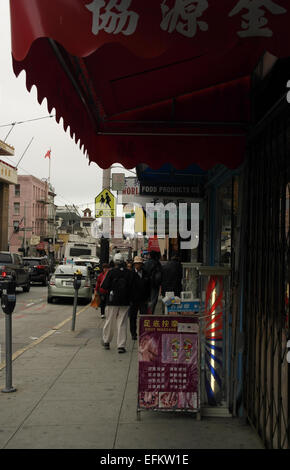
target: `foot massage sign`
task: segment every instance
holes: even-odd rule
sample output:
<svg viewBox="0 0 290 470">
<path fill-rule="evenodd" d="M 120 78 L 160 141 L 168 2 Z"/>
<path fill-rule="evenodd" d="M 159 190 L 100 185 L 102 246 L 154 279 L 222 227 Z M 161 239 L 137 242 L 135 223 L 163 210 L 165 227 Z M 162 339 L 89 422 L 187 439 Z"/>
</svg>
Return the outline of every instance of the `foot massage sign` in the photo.
<svg viewBox="0 0 290 470">
<path fill-rule="evenodd" d="M 138 353 L 139 367 L 138 396 L 138 409 L 173 410 L 199 411 L 200 404 L 199 381 L 199 322 L 197 317 L 168 316 L 142 315 L 139 319 L 139 349 Z"/>
</svg>

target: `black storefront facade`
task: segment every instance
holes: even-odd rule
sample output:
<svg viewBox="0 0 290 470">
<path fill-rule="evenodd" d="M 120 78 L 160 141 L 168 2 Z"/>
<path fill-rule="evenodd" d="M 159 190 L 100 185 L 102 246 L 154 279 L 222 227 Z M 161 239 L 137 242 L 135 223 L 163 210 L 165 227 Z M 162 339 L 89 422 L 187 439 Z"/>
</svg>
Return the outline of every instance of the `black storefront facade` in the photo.
<svg viewBox="0 0 290 470">
<path fill-rule="evenodd" d="M 264 79 L 259 79 L 256 70 L 252 77 L 252 121 L 247 140 L 247 153 L 244 163 L 237 170 L 230 170 L 221 164 L 203 174 L 198 186 L 195 175 L 190 175 L 193 194 L 199 187 L 200 205 L 200 240 L 196 262 L 206 266 L 230 268 L 228 288 L 230 314 L 228 320 L 227 368 L 225 372 L 227 385 L 226 404 L 232 416 L 245 417 L 258 433 L 267 448 L 289 449 L 290 406 L 289 397 L 290 384 L 289 343 L 289 312 L 290 220 L 289 213 L 290 179 L 290 105 L 287 101 L 285 85 L 290 74 L 289 61 L 278 61 Z M 173 189 L 172 177 L 177 181 L 173 170 L 162 177 L 155 171 L 154 181 L 147 176 L 145 181 L 139 167 L 140 185 L 144 185 L 143 191 L 161 197 L 169 196 L 170 190 L 175 198 L 182 189 L 176 185 L 177 195 Z M 189 253 L 184 253 L 182 261 L 185 263 L 191 259 Z M 147 168 L 147 173 L 154 174 L 152 170 Z"/>
<path fill-rule="evenodd" d="M 244 339 L 243 350 L 243 399 L 246 415 L 261 437 L 268 448 L 289 448 L 290 438 L 290 412 L 289 391 L 290 380 L 289 347 L 289 294 L 290 232 L 289 228 L 290 134 L 290 105 L 287 101 L 287 83 L 290 71 L 290 59 L 278 60 L 267 75 L 263 78 L 263 65 L 262 60 L 252 76 L 252 126 L 248 138 L 247 153 L 242 175 L 243 182 L 242 186 L 241 239 L 239 254 L 238 272 L 232 272 L 238 295 L 235 310 L 238 321 L 242 310 Z"/>
</svg>

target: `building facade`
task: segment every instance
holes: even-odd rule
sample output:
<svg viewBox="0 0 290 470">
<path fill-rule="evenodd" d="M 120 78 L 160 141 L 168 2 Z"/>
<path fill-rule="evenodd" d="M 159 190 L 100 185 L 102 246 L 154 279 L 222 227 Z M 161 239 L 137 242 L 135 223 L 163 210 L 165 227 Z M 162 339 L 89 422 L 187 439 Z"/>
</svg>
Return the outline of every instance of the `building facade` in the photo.
<svg viewBox="0 0 290 470">
<path fill-rule="evenodd" d="M 8 235 L 9 249 L 13 252 L 20 250 L 26 255 L 33 255 L 38 254 L 38 248 L 40 244 L 43 251 L 43 243 L 47 237 L 54 235 L 49 232 L 51 229 L 51 220 L 49 225 L 49 215 L 53 222 L 53 217 L 52 212 L 48 212 L 54 210 L 53 198 L 55 193 L 46 180 L 41 180 L 31 175 L 19 175 L 17 185 L 10 187 L 9 202 L 9 212 Z"/>
<path fill-rule="evenodd" d="M 11 165 L 0 160 L 0 250 L 6 251 L 8 248 L 8 235 L 7 231 L 8 221 L 9 191 L 9 185 L 13 186 L 17 181 L 17 172 L 16 168 Z M 14 156 L 14 148 L 5 143 L 0 140 L 0 156 Z"/>
</svg>

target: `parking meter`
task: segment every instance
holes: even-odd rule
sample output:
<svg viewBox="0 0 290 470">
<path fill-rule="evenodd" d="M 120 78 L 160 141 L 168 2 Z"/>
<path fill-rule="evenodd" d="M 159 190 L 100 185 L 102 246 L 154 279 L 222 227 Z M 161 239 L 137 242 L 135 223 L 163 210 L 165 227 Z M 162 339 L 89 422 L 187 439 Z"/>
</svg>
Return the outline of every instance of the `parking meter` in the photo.
<svg viewBox="0 0 290 470">
<path fill-rule="evenodd" d="M 12 314 L 14 310 L 16 303 L 16 284 L 14 278 L 10 275 L 6 275 L 4 280 L 0 280 L 0 288 L 2 292 L 1 301 L 1 305 L 2 309 L 5 314 Z"/>
<path fill-rule="evenodd" d="M 77 270 L 74 274 L 74 289 L 77 290 L 81 287 L 81 284 L 82 274 L 80 270 Z"/>
<path fill-rule="evenodd" d="M 3 272 L 0 281 L 1 301 L 1 305 L 2 309 L 5 314 L 5 338 L 6 360 L 6 386 L 1 392 L 6 393 L 14 392 L 17 390 L 12 385 L 12 314 L 14 310 L 16 302 L 16 284 L 15 280 L 12 275 L 5 273 L 4 277 Z"/>
<path fill-rule="evenodd" d="M 76 330 L 75 329 L 76 310 L 77 306 L 78 291 L 81 286 L 82 272 L 79 270 L 77 270 L 74 274 L 74 278 L 73 285 L 75 290 L 74 297 L 73 313 L 72 320 L 72 331 Z"/>
</svg>

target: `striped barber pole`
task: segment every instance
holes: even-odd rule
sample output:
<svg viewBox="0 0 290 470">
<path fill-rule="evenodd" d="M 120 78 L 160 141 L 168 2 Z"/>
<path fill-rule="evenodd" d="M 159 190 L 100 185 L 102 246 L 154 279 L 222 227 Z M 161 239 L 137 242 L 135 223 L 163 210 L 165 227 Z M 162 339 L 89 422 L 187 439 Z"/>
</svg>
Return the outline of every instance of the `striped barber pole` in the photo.
<svg viewBox="0 0 290 470">
<path fill-rule="evenodd" d="M 205 314 L 205 326 L 204 330 L 205 344 L 205 386 L 209 404 L 215 406 L 221 403 L 222 397 L 223 371 L 223 296 L 224 292 L 223 285 L 223 280 L 222 276 L 211 276 L 208 283 L 206 291 Z"/>
</svg>

